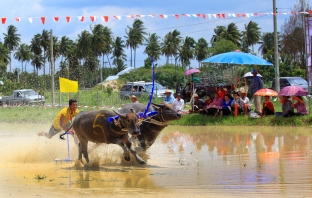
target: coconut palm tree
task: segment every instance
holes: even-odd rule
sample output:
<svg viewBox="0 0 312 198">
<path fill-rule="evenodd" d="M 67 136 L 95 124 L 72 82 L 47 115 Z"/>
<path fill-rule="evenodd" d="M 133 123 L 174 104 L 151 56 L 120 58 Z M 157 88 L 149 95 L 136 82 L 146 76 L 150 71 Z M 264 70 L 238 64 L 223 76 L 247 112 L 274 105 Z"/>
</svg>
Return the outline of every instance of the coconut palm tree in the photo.
<svg viewBox="0 0 312 198">
<path fill-rule="evenodd" d="M 150 33 L 148 39 L 147 39 L 145 44 L 146 48 L 145 47 L 144 53 L 148 55 L 150 57 L 154 57 L 152 58 L 156 61 L 159 60 L 161 53 L 161 48 L 159 43 L 159 39 L 160 37 L 155 33 L 151 34 Z"/>
<path fill-rule="evenodd" d="M 196 59 L 199 63 L 199 67 L 200 66 L 200 62 L 209 56 L 209 49 L 207 41 L 203 38 L 202 38 L 198 39 L 198 40 L 196 44 L 195 51 L 195 55 Z"/>
<path fill-rule="evenodd" d="M 258 27 L 258 24 L 252 21 L 251 21 L 246 25 L 245 23 L 245 29 L 246 30 L 242 31 L 242 39 L 248 47 L 251 46 L 252 46 L 252 51 L 254 54 L 254 44 L 255 44 L 259 41 L 261 37 L 261 33 L 260 29 L 262 28 Z"/>
<path fill-rule="evenodd" d="M 136 46 L 135 45 L 136 36 L 135 32 L 136 33 L 134 29 L 128 26 L 128 32 L 126 28 L 125 32 L 126 30 L 126 36 L 124 36 L 126 39 L 126 47 L 129 48 L 130 48 L 130 65 L 132 68 L 132 50 L 133 52 Z"/>
<path fill-rule="evenodd" d="M 115 38 L 113 45 L 112 43 L 113 52 L 112 50 L 112 55 L 111 59 L 113 59 L 113 63 L 116 67 L 118 63 L 118 60 L 121 60 L 126 61 L 126 55 L 124 51 L 125 44 L 125 40 L 124 42 L 121 37 L 116 37 L 116 40 Z"/>
<path fill-rule="evenodd" d="M 17 28 L 15 26 L 11 25 L 9 25 L 7 29 L 7 34 L 3 33 L 4 37 L 4 46 L 9 50 L 10 54 L 10 73 L 12 69 L 11 64 L 11 57 L 12 53 L 18 46 L 21 41 L 20 40 L 20 34 L 17 34 Z"/>
<path fill-rule="evenodd" d="M 8 49 L 6 48 L 2 42 L 0 42 L 0 62 L 2 62 L 7 65 L 10 61 L 10 57 L 9 53 L 10 53 Z"/>
<path fill-rule="evenodd" d="M 72 46 L 74 42 L 72 40 L 65 36 L 61 37 L 61 38 L 59 42 L 59 52 L 61 57 L 61 61 L 63 61 L 63 57 L 67 57 L 67 56 L 71 50 Z"/>
<path fill-rule="evenodd" d="M 42 55 L 40 54 L 37 55 L 33 54 L 31 59 L 31 63 L 34 67 L 34 72 L 36 75 L 36 72 L 38 77 L 38 70 L 41 69 L 44 63 L 44 59 Z M 37 73 L 36 71 L 37 69 Z"/>
<path fill-rule="evenodd" d="M 24 71 L 24 62 L 26 62 L 25 67 L 25 73 L 26 71 L 26 66 L 27 62 L 29 62 L 31 58 L 31 54 L 29 46 L 26 44 L 24 43 L 20 45 L 17 50 L 14 54 L 14 58 L 21 62 L 22 64 L 22 74 Z"/>
<path fill-rule="evenodd" d="M 92 36 L 88 31 L 84 30 L 78 36 L 77 44 L 78 56 L 79 57 L 82 59 L 85 59 L 92 53 L 91 48 L 91 40 Z"/>
<path fill-rule="evenodd" d="M 226 31 L 226 27 L 224 26 L 218 26 L 214 29 L 214 33 L 215 33 L 212 37 L 210 41 L 211 45 L 212 44 L 222 38 L 222 36 L 221 38 L 222 33 Z"/>
<path fill-rule="evenodd" d="M 112 33 L 111 29 L 106 26 L 104 26 L 102 34 L 104 38 L 104 46 L 102 51 L 103 59 L 103 68 L 104 66 L 104 61 L 105 63 L 104 56 L 108 57 L 107 58 L 108 62 L 111 68 L 111 64 L 109 59 L 108 56 L 112 51 L 112 44 L 113 40 Z"/>
<path fill-rule="evenodd" d="M 47 30 L 43 30 L 41 35 L 40 44 L 43 50 L 43 62 L 44 60 L 43 67 L 43 75 L 45 75 L 45 66 L 47 54 L 46 53 L 49 47 L 50 43 L 50 35 L 48 31 Z M 49 69 L 49 74 L 51 73 Z"/>
<path fill-rule="evenodd" d="M 189 66 L 190 64 L 190 60 L 194 58 L 195 51 L 196 45 L 196 41 L 192 38 L 187 36 L 183 42 L 183 43 L 179 51 L 179 58 L 181 62 L 182 66 L 185 70 L 186 66 Z"/>
<path fill-rule="evenodd" d="M 116 66 L 117 72 L 119 72 L 127 68 L 126 67 L 126 66 L 123 60 L 119 59 L 118 58 Z"/>
<path fill-rule="evenodd" d="M 270 50 L 274 51 L 274 33 L 272 32 L 265 32 L 267 33 L 263 33 L 260 40 L 262 40 L 257 43 L 260 44 L 261 44 L 258 50 L 261 54 L 262 55 L 264 55 Z"/>
<path fill-rule="evenodd" d="M 58 58 L 59 58 L 61 54 L 60 53 L 60 40 L 59 42 L 58 37 L 54 36 L 53 37 L 53 59 L 54 63 L 55 63 Z M 47 55 L 48 61 L 51 62 L 51 58 L 50 47 L 50 45 L 46 53 Z M 52 73 L 52 71 L 50 67 L 50 76 Z M 54 68 L 53 68 L 55 72 L 55 64 L 54 64 Z"/>
<path fill-rule="evenodd" d="M 161 44 L 161 49 L 162 55 L 165 55 L 166 57 L 166 64 L 169 64 L 169 57 L 170 57 L 174 54 L 175 50 L 173 45 L 172 44 L 172 32 L 170 32 L 166 34 L 164 38 L 162 43 Z"/>
<path fill-rule="evenodd" d="M 146 28 L 144 27 L 143 23 L 144 22 L 139 19 L 135 19 L 131 27 L 128 26 L 128 33 L 126 29 L 126 32 L 127 36 L 125 36 L 126 40 L 126 45 L 134 52 L 134 69 L 136 66 L 136 50 L 139 46 L 143 44 L 146 38 L 145 37 L 147 34 L 145 31 Z M 131 52 L 131 67 L 132 65 L 132 51 Z"/>
<path fill-rule="evenodd" d="M 239 47 L 240 47 L 241 43 L 240 44 L 241 36 L 241 35 L 236 24 L 234 23 L 230 23 L 227 27 L 227 29 L 221 33 L 221 38 L 225 38 L 225 39 L 230 41 L 232 42 Z"/>
</svg>

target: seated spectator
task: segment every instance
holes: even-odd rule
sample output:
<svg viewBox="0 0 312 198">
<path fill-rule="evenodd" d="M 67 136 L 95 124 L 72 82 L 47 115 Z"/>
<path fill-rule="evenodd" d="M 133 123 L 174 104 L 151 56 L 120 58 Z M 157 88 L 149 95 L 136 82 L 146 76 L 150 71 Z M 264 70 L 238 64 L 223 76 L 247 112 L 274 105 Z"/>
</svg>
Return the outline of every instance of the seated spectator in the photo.
<svg viewBox="0 0 312 198">
<path fill-rule="evenodd" d="M 181 97 L 181 94 L 179 93 L 177 93 L 176 98 L 173 103 L 173 106 L 176 111 L 179 112 L 183 111 L 184 105 L 184 101 Z"/>
<path fill-rule="evenodd" d="M 234 113 L 235 118 L 237 115 L 238 117 L 239 112 L 243 112 L 244 106 L 244 104 L 242 100 L 237 92 L 234 93 L 234 98 L 231 104 L 231 107 Z"/>
<path fill-rule="evenodd" d="M 215 117 L 218 113 L 221 108 L 221 107 L 223 100 L 223 99 L 219 97 L 218 93 L 215 93 L 214 96 L 214 100 L 213 98 L 212 104 L 211 102 L 208 106 L 208 115 L 213 115 Z"/>
<path fill-rule="evenodd" d="M 223 84 L 220 84 L 220 90 L 218 92 L 219 97 L 223 100 L 224 100 L 224 97 L 227 92 L 227 90 L 228 89 L 224 88 Z"/>
<path fill-rule="evenodd" d="M 244 104 L 244 109 L 243 107 L 244 111 L 244 115 L 247 116 L 251 109 L 250 104 L 249 98 L 246 96 L 246 92 L 244 88 L 242 89 L 241 90 L 240 95 L 242 100 Z"/>
<path fill-rule="evenodd" d="M 291 101 L 289 96 L 283 96 L 283 99 L 281 100 L 282 104 L 282 112 L 276 112 L 276 116 L 290 117 L 291 116 L 295 115 L 294 112 L 294 108 L 292 106 L 292 101 Z"/>
<path fill-rule="evenodd" d="M 131 103 L 139 103 L 137 97 L 135 95 L 131 95 L 130 97 Z"/>
<path fill-rule="evenodd" d="M 295 96 L 297 97 L 293 97 L 292 101 L 293 101 L 292 107 L 295 109 L 297 109 L 297 111 L 296 115 L 306 115 L 307 113 L 306 105 L 305 102 L 301 96 Z M 295 103 L 293 102 L 298 101 Z"/>
<path fill-rule="evenodd" d="M 227 93 L 226 93 L 229 97 L 231 101 L 234 99 L 232 95 L 232 91 L 231 90 L 227 90 Z"/>
<path fill-rule="evenodd" d="M 203 111 L 204 101 L 200 99 L 199 98 L 197 94 L 194 94 L 194 101 L 191 105 L 192 109 L 189 110 L 190 113 L 195 113 L 199 112 L 199 113 Z"/>
<path fill-rule="evenodd" d="M 173 103 L 175 99 L 173 95 L 172 95 L 170 90 L 167 89 L 165 92 L 165 97 L 163 102 L 161 103 L 164 104 L 173 104 Z"/>
<path fill-rule="evenodd" d="M 271 103 L 270 98 L 269 96 L 265 96 L 264 99 L 262 111 L 262 116 L 274 115 L 275 113 L 274 106 L 272 102 Z"/>
<path fill-rule="evenodd" d="M 205 114 L 208 114 L 208 107 L 212 102 L 211 96 L 209 95 L 207 95 L 206 98 L 205 102 L 204 100 L 204 105 L 203 110 L 205 110 L 201 113 Z"/>
<path fill-rule="evenodd" d="M 224 115 L 231 115 L 232 112 L 231 107 L 232 100 L 230 100 L 230 96 L 227 94 L 226 94 L 223 102 L 221 106 L 222 108 L 220 112 L 220 117 L 222 117 Z"/>
</svg>

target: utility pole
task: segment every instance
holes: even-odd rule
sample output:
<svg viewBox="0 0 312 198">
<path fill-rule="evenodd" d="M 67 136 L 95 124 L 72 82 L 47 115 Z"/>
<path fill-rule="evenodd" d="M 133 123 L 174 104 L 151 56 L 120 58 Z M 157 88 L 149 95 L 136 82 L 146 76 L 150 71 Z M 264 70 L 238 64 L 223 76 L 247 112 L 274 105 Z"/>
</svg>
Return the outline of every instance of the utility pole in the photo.
<svg viewBox="0 0 312 198">
<path fill-rule="evenodd" d="M 274 51 L 275 69 L 276 69 L 275 76 L 275 91 L 278 92 L 280 91 L 280 82 L 279 77 L 280 79 L 279 72 L 279 67 L 278 50 L 278 42 L 277 25 L 277 15 L 276 0 L 273 0 L 273 11 L 274 31 Z"/>
<path fill-rule="evenodd" d="M 50 61 L 51 61 L 50 65 L 51 69 L 50 67 L 51 71 L 51 80 L 52 96 L 52 107 L 54 106 L 55 102 L 54 87 L 54 62 L 53 47 L 53 37 L 52 28 L 50 31 L 50 58 L 51 56 Z"/>
</svg>

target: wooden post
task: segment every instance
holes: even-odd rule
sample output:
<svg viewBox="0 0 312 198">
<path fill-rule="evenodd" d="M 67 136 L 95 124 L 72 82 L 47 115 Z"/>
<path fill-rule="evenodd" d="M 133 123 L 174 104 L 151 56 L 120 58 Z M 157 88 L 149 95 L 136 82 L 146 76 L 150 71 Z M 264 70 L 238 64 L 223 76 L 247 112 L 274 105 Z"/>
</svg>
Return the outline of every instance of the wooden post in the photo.
<svg viewBox="0 0 312 198">
<path fill-rule="evenodd" d="M 52 28 L 50 31 L 50 58 L 51 56 L 50 61 L 51 61 L 50 65 L 51 69 L 50 67 L 51 73 L 51 85 L 52 91 L 51 89 L 52 95 L 52 108 L 55 104 L 55 100 L 54 89 L 55 89 L 54 84 L 54 62 L 53 47 L 53 37 Z"/>
</svg>

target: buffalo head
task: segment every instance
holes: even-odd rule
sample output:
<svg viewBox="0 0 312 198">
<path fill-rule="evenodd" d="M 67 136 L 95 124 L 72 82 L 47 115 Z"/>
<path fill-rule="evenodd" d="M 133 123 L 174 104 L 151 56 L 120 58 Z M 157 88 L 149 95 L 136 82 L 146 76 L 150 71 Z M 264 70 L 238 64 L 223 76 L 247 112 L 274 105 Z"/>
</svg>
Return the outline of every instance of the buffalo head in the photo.
<svg viewBox="0 0 312 198">
<path fill-rule="evenodd" d="M 159 113 L 157 113 L 163 121 L 169 121 L 179 119 L 181 118 L 181 114 L 180 114 L 175 110 L 171 104 L 158 104 L 152 103 L 153 108 Z"/>
<path fill-rule="evenodd" d="M 136 136 L 140 134 L 140 127 L 138 125 L 139 123 L 138 118 L 138 114 L 132 113 L 121 114 L 117 112 L 113 111 L 120 117 L 118 118 L 122 120 L 121 121 L 120 123 L 126 128 L 127 128 L 128 132 L 132 135 Z"/>
</svg>

